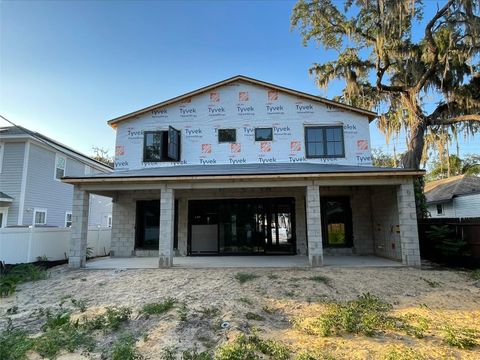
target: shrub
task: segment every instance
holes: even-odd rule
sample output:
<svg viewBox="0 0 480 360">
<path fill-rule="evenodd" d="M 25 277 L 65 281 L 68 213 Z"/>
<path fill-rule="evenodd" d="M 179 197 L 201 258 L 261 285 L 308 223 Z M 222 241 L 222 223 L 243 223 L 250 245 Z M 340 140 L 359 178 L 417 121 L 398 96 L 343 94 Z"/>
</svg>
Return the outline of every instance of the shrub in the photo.
<svg viewBox="0 0 480 360">
<path fill-rule="evenodd" d="M 85 320 L 82 326 L 88 330 L 110 330 L 117 331 L 121 325 L 121 324 L 129 320 L 131 315 L 131 309 L 127 307 L 108 307 L 105 313 L 94 318 L 89 320 Z"/>
<path fill-rule="evenodd" d="M 290 351 L 288 347 L 278 342 L 271 340 L 265 340 L 260 338 L 255 334 L 248 336 L 248 337 L 241 333 L 234 342 L 226 344 L 217 349 L 215 356 L 215 360 L 256 360 L 265 357 L 256 355 L 259 353 L 266 355 L 273 360 L 286 360 L 290 358 Z"/>
<path fill-rule="evenodd" d="M 150 315 L 158 315 L 166 312 L 173 308 L 175 304 L 176 300 L 172 298 L 168 298 L 162 302 L 146 304 L 143 306 L 141 312 Z"/>
<path fill-rule="evenodd" d="M 213 359 L 211 355 L 206 351 L 200 352 L 199 353 L 196 347 L 195 348 L 189 349 L 186 350 L 182 352 L 182 360 L 211 360 Z"/>
<path fill-rule="evenodd" d="M 447 225 L 438 226 L 432 225 L 429 231 L 426 231 L 427 236 L 430 240 L 436 244 L 435 247 L 443 256 L 448 257 L 457 257 L 468 256 L 471 254 L 468 250 L 469 246 L 467 242 L 461 239 L 455 237 L 455 231 L 453 230 Z"/>
<path fill-rule="evenodd" d="M 259 277 L 258 275 L 252 273 L 248 273 L 240 272 L 235 274 L 235 279 L 241 284 L 242 284 L 248 281 L 251 281 Z"/>
<path fill-rule="evenodd" d="M 477 345 L 477 332 L 473 329 L 461 328 L 453 327 L 448 325 L 443 328 L 443 339 L 448 345 L 463 349 L 470 349 Z"/>
<path fill-rule="evenodd" d="M 480 269 L 475 269 L 477 270 L 473 270 L 470 275 L 473 280 L 480 280 Z"/>
<path fill-rule="evenodd" d="M 12 295 L 16 290 L 17 284 L 29 281 L 34 281 L 38 280 L 45 279 L 48 275 L 47 271 L 39 267 L 32 264 L 18 264 L 1 274 L 0 283 L 0 297 L 6 297 Z"/>
<path fill-rule="evenodd" d="M 112 347 L 111 354 L 111 360 L 138 360 L 144 358 L 138 351 L 135 346 L 136 340 L 132 334 L 128 333 L 124 333 L 115 341 Z"/>
</svg>

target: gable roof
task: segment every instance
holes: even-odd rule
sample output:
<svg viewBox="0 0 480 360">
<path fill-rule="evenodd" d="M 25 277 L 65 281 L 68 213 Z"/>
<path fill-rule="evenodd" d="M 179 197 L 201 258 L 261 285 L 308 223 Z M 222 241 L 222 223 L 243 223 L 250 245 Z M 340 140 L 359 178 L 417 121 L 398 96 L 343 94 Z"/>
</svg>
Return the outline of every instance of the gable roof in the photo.
<svg viewBox="0 0 480 360">
<path fill-rule="evenodd" d="M 24 138 L 33 139 L 58 151 L 62 153 L 78 160 L 81 162 L 87 162 L 91 166 L 97 166 L 97 168 L 100 168 L 105 171 L 113 171 L 112 167 L 107 164 L 101 162 L 90 157 L 71 148 L 44 135 L 17 125 L 18 126 L 12 126 L 4 127 L 0 128 L 0 138 L 11 138 L 22 139 Z"/>
<path fill-rule="evenodd" d="M 465 175 L 456 176 L 426 183 L 424 191 L 426 197 L 427 203 L 435 203 L 448 201 L 457 196 L 475 193 L 480 193 L 480 177 Z"/>
<path fill-rule="evenodd" d="M 237 81 L 243 81 L 248 83 L 265 87 L 287 93 L 295 96 L 322 103 L 328 106 L 333 106 L 365 116 L 371 121 L 378 115 L 374 112 L 359 108 L 321 97 L 302 92 L 281 86 L 259 80 L 241 75 L 238 75 L 215 83 L 173 98 L 124 115 L 110 120 L 107 122 L 112 128 L 116 128 L 117 124 L 123 121 L 148 112 L 158 108 L 166 106 L 171 104 L 214 89 Z"/>
</svg>

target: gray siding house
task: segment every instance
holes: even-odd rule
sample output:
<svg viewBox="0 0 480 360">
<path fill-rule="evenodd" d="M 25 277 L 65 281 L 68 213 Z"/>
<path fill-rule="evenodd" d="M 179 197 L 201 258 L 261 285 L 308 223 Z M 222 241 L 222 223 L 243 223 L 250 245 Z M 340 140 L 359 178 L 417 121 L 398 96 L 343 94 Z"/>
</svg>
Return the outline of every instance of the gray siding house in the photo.
<svg viewBox="0 0 480 360">
<path fill-rule="evenodd" d="M 85 266 L 89 200 L 93 194 L 113 197 L 113 214 L 111 249 L 111 257 L 156 256 L 160 268 L 175 265 L 175 256 L 278 255 L 295 255 L 308 256 L 311 266 L 322 266 L 324 254 L 371 255 L 393 259 L 410 266 L 420 266 L 420 259 L 413 180 L 425 172 L 411 169 L 377 168 L 371 164 L 369 123 L 377 117 L 375 113 L 244 76 L 236 76 L 111 120 L 107 123 L 116 130 L 116 148 L 115 171 L 107 174 L 67 176 L 62 181 L 74 185 L 73 227 L 69 263 L 72 268 Z"/>
<path fill-rule="evenodd" d="M 61 182 L 62 176 L 82 176 L 90 174 L 110 173 L 112 169 L 108 166 L 82 154 L 43 135 L 20 127 L 5 127 L 0 129 L 0 227 L 25 226 L 44 226 L 69 227 L 72 223 L 72 208 L 73 186 Z M 110 198 L 94 195 L 90 199 L 89 226 L 109 226 L 111 219 L 112 203 Z"/>
</svg>

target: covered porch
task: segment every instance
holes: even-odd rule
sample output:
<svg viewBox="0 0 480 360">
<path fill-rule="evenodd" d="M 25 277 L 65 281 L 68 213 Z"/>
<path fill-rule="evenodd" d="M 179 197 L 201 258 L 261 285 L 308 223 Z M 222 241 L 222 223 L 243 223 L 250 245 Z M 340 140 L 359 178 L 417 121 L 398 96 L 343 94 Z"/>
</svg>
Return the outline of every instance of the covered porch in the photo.
<svg viewBox="0 0 480 360">
<path fill-rule="evenodd" d="M 73 226 L 69 263 L 71 267 L 85 267 L 86 240 L 85 231 L 88 220 L 88 198 L 90 193 L 113 197 L 111 262 L 104 266 L 113 266 L 117 258 L 132 258 L 131 267 L 141 263 L 150 268 L 154 257 L 156 267 L 197 266 L 227 267 L 232 260 L 251 266 L 265 264 L 277 267 L 296 267 L 305 264 L 312 267 L 336 264 L 359 264 L 367 258 L 369 264 L 400 264 L 420 267 L 420 261 L 412 174 L 408 172 L 365 172 L 359 173 L 276 174 L 148 177 L 144 176 L 110 176 L 65 180 L 74 184 Z"/>
</svg>

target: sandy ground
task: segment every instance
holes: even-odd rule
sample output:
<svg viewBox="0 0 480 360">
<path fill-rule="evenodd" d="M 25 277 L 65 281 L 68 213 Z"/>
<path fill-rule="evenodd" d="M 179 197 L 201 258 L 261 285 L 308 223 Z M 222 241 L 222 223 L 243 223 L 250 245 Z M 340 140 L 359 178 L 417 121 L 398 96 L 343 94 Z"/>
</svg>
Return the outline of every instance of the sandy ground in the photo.
<svg viewBox="0 0 480 360">
<path fill-rule="evenodd" d="M 470 350 L 462 350 L 446 345 L 434 330 L 424 338 L 419 339 L 399 334 L 382 334 L 370 338 L 362 336 L 324 337 L 309 335 L 292 325 L 294 319 L 313 317 L 319 314 L 326 302 L 351 300 L 363 293 L 368 292 L 392 304 L 397 315 L 424 316 L 439 327 L 448 324 L 480 330 L 480 288 L 464 272 L 402 268 L 376 268 L 268 269 L 181 269 L 161 270 L 157 269 L 139 270 L 70 270 L 63 266 L 52 269 L 49 279 L 20 285 L 15 296 L 0 300 L 0 330 L 6 327 L 8 315 L 15 326 L 23 328 L 33 334 L 38 332 L 43 321 L 36 316 L 41 308 L 57 308 L 62 301 L 64 307 L 72 306 L 69 299 L 86 300 L 88 308 L 85 313 L 88 317 L 100 313 L 108 306 L 127 306 L 133 309 L 132 320 L 120 330 L 133 332 L 139 339 L 137 345 L 141 353 L 149 359 L 160 359 L 166 348 L 175 348 L 179 352 L 187 348 L 212 349 L 235 337 L 238 332 L 248 332 L 255 327 L 264 338 L 271 338 L 286 344 L 296 353 L 306 350 L 332 353 L 337 358 L 377 359 L 392 349 L 412 348 L 429 358 L 453 358 L 480 359 L 480 346 Z M 144 318 L 137 313 L 144 304 L 161 301 L 170 296 L 177 300 L 177 308 L 163 315 Z M 239 271 L 257 274 L 259 278 L 240 284 L 234 277 Z M 261 315 L 264 320 L 250 320 L 246 318 L 247 311 Z M 180 320 L 178 308 L 183 304 L 186 310 L 186 320 Z M 329 285 L 310 278 L 320 275 L 330 279 Z M 83 356 L 67 354 L 61 358 L 78 359 Z M 7 309 L 18 307 L 17 314 L 7 314 Z M 230 326 L 223 330 L 221 324 L 227 320 Z M 99 358 L 100 354 L 89 354 L 93 358 Z M 102 346 L 109 346 L 107 338 Z"/>
</svg>

